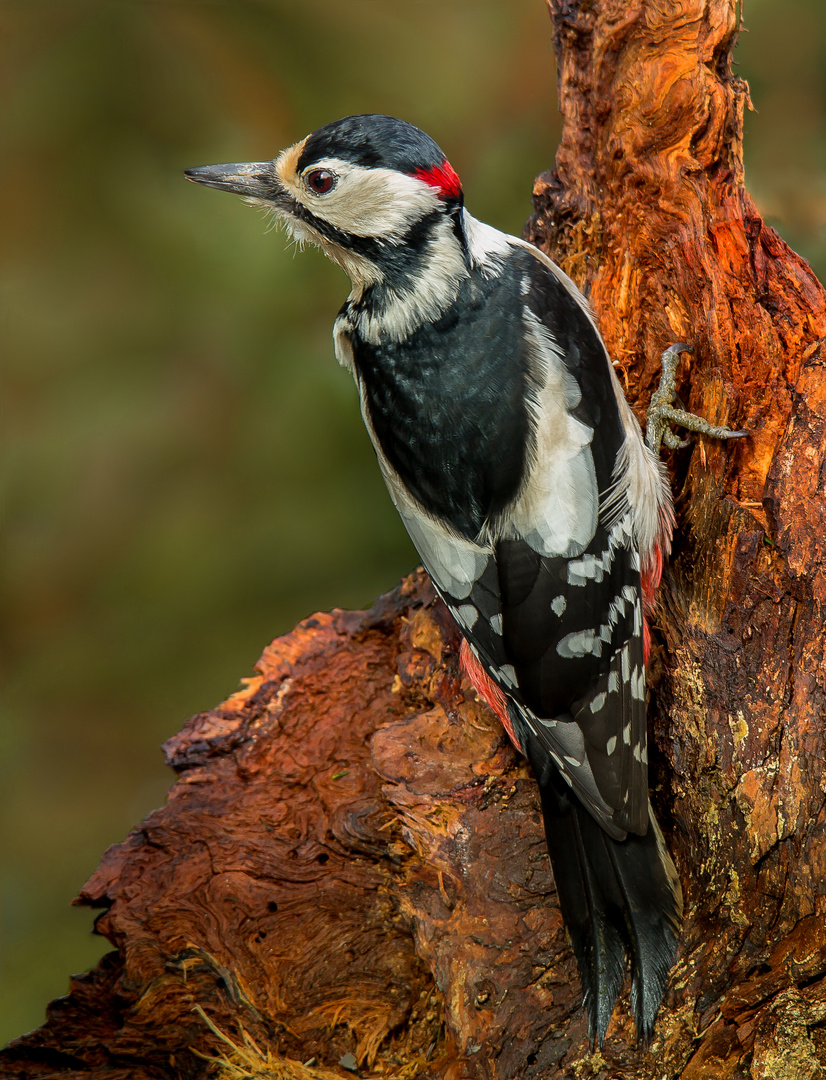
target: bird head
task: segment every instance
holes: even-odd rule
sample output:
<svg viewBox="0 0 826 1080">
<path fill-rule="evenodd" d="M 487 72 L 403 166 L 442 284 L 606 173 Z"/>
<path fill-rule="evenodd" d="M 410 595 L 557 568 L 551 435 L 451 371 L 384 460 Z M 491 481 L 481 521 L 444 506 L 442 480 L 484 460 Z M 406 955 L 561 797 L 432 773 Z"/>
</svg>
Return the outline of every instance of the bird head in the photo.
<svg viewBox="0 0 826 1080">
<path fill-rule="evenodd" d="M 404 275 L 410 261 L 449 220 L 452 229 L 461 234 L 462 187 L 459 178 L 436 143 L 417 127 L 386 115 L 350 116 L 326 125 L 288 148 L 271 161 L 214 165 L 186 170 L 185 177 L 196 183 L 241 195 L 251 204 L 270 210 L 299 243 L 312 242 L 344 268 L 357 288 Z"/>
</svg>

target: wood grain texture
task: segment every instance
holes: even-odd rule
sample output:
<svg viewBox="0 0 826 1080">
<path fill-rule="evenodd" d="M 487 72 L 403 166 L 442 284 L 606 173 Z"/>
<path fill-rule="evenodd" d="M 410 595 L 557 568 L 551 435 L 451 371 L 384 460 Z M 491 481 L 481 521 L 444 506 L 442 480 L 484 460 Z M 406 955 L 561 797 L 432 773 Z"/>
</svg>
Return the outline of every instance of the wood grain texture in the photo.
<svg viewBox="0 0 826 1080">
<path fill-rule="evenodd" d="M 52 1004 L 45 1027 L 5 1049 L 5 1066 L 21 1076 L 57 1076 L 72 1068 L 84 1075 L 198 1076 L 208 1067 L 191 1049 L 221 1048 L 195 1007 L 240 1045 L 245 1032 L 300 1077 L 300 1063 L 311 1058 L 330 1068 L 349 1052 L 369 1075 L 476 1077 L 483 1062 L 497 1058 L 499 1075 L 516 1075 L 528 1057 L 556 1062 L 585 1032 L 574 965 L 555 904 L 535 785 L 495 719 L 459 677 L 458 635 L 421 570 L 365 613 L 336 612 L 312 617 L 264 651 L 256 676 L 222 706 L 192 719 L 165 747 L 170 765 L 180 774 L 166 804 L 106 855 L 78 901 L 104 910 L 96 926 L 117 948 L 93 974 L 75 979 L 69 998 Z"/>
<path fill-rule="evenodd" d="M 682 396 L 693 411 L 750 432 L 750 439 L 726 445 L 698 439 L 671 457 L 679 515 L 675 551 L 660 594 L 651 679 L 652 788 L 685 889 L 687 909 L 680 960 L 650 1048 L 635 1047 L 627 999 L 622 997 L 602 1053 L 589 1053 L 575 967 L 556 906 L 533 782 L 496 723 L 458 674 L 456 633 L 421 572 L 364 613 L 316 615 L 267 648 L 253 680 L 223 705 L 192 720 L 166 749 L 178 777 L 167 803 L 107 854 L 79 900 L 103 909 L 97 925 L 117 950 L 50 1007 L 47 1023 L 0 1054 L 4 1077 L 139 1078 L 266 1075 L 320 1080 L 346 1075 L 351 1053 L 362 1076 L 643 1080 L 805 1080 L 826 1075 L 826 837 L 823 813 L 826 788 L 826 501 L 826 295 L 806 264 L 761 220 L 744 187 L 741 142 L 748 90 L 730 71 L 737 7 L 733 0 L 550 0 L 564 130 L 554 170 L 538 178 L 527 235 L 546 249 L 588 293 L 633 404 L 642 411 L 658 378 L 660 353 L 673 340 L 695 346 L 682 365 Z"/>
</svg>

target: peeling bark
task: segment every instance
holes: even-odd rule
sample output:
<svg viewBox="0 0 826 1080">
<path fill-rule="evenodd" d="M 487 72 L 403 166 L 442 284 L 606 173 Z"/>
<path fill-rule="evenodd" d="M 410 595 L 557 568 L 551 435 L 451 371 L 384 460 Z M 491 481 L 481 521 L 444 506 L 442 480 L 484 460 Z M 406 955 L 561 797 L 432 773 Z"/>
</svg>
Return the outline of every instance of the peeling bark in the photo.
<svg viewBox="0 0 826 1080">
<path fill-rule="evenodd" d="M 589 1053 L 577 975 L 557 909 L 533 781 L 492 717 L 460 678 L 456 633 L 421 572 L 366 612 L 317 615 L 266 649 L 255 678 L 224 704 L 192 720 L 166 749 L 178 777 L 167 803 L 107 854 L 78 901 L 103 909 L 96 926 L 117 949 L 50 1008 L 46 1025 L 0 1054 L 4 1076 L 197 1077 L 211 1073 L 329 1078 L 355 1063 L 362 1075 L 462 1078 L 561 1077 L 798 1080 L 826 1075 L 826 836 L 824 832 L 826 523 L 826 295 L 806 264 L 761 220 L 743 185 L 742 120 L 749 92 L 729 69 L 737 27 L 734 0 L 550 0 L 564 129 L 554 171 L 536 179 L 534 214 L 526 230 L 587 291 L 634 406 L 642 411 L 659 374 L 659 354 L 673 340 L 695 346 L 682 368 L 682 394 L 691 410 L 751 433 L 736 445 L 697 440 L 671 457 L 679 516 L 674 555 L 661 589 L 650 683 L 654 797 L 683 881 L 687 907 L 681 954 L 651 1047 L 635 1048 L 627 1000 L 621 1000 L 602 1053 Z"/>
</svg>

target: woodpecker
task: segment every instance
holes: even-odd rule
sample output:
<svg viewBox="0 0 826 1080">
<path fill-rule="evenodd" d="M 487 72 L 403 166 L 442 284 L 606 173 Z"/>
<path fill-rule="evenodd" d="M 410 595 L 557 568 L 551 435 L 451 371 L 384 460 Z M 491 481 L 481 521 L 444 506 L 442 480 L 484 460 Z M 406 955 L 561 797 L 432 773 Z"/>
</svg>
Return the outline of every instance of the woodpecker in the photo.
<svg viewBox="0 0 826 1080">
<path fill-rule="evenodd" d="M 430 577 L 461 631 L 463 669 L 529 761 L 539 786 L 547 841 L 561 910 L 578 964 L 591 1039 L 602 1043 L 629 964 L 637 1036 L 648 1041 L 676 954 L 682 911 L 681 884 L 648 800 L 645 672 L 650 640 L 646 621 L 669 549 L 674 516 L 667 475 L 627 404 L 587 301 L 566 274 L 538 248 L 477 221 L 465 210 L 461 181 L 436 142 L 410 123 L 382 115 L 360 115 L 327 124 L 269 161 L 206 166 L 185 171 L 189 181 L 235 193 L 273 213 L 299 243 L 313 243 L 346 272 L 353 286 L 334 323 L 334 354 L 356 379 L 363 415 L 387 488 Z"/>
</svg>

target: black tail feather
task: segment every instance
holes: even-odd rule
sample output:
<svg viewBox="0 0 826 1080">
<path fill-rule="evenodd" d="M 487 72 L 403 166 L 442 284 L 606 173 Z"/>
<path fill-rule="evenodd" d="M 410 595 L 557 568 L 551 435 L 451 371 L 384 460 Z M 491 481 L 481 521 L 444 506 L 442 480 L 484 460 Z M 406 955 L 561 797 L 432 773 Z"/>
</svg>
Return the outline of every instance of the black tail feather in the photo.
<svg viewBox="0 0 826 1080">
<path fill-rule="evenodd" d="M 631 834 L 623 841 L 614 841 L 605 835 L 605 846 L 624 900 L 624 911 L 629 933 L 632 974 L 631 997 L 639 1037 L 647 1042 L 651 1037 L 657 1012 L 666 988 L 670 971 L 676 957 L 682 913 L 682 892 L 677 875 L 660 830 L 649 804 L 649 829 L 644 837 Z"/>
<path fill-rule="evenodd" d="M 542 750 L 533 763 L 540 788 L 547 841 L 561 909 L 579 967 L 591 1038 L 601 1046 L 630 960 L 631 970 L 631 997 L 639 1039 L 649 1040 L 677 951 L 682 899 L 679 881 L 655 819 L 649 809 L 649 828 L 644 836 L 629 834 L 623 841 L 611 838 L 578 800 Z"/>
</svg>

